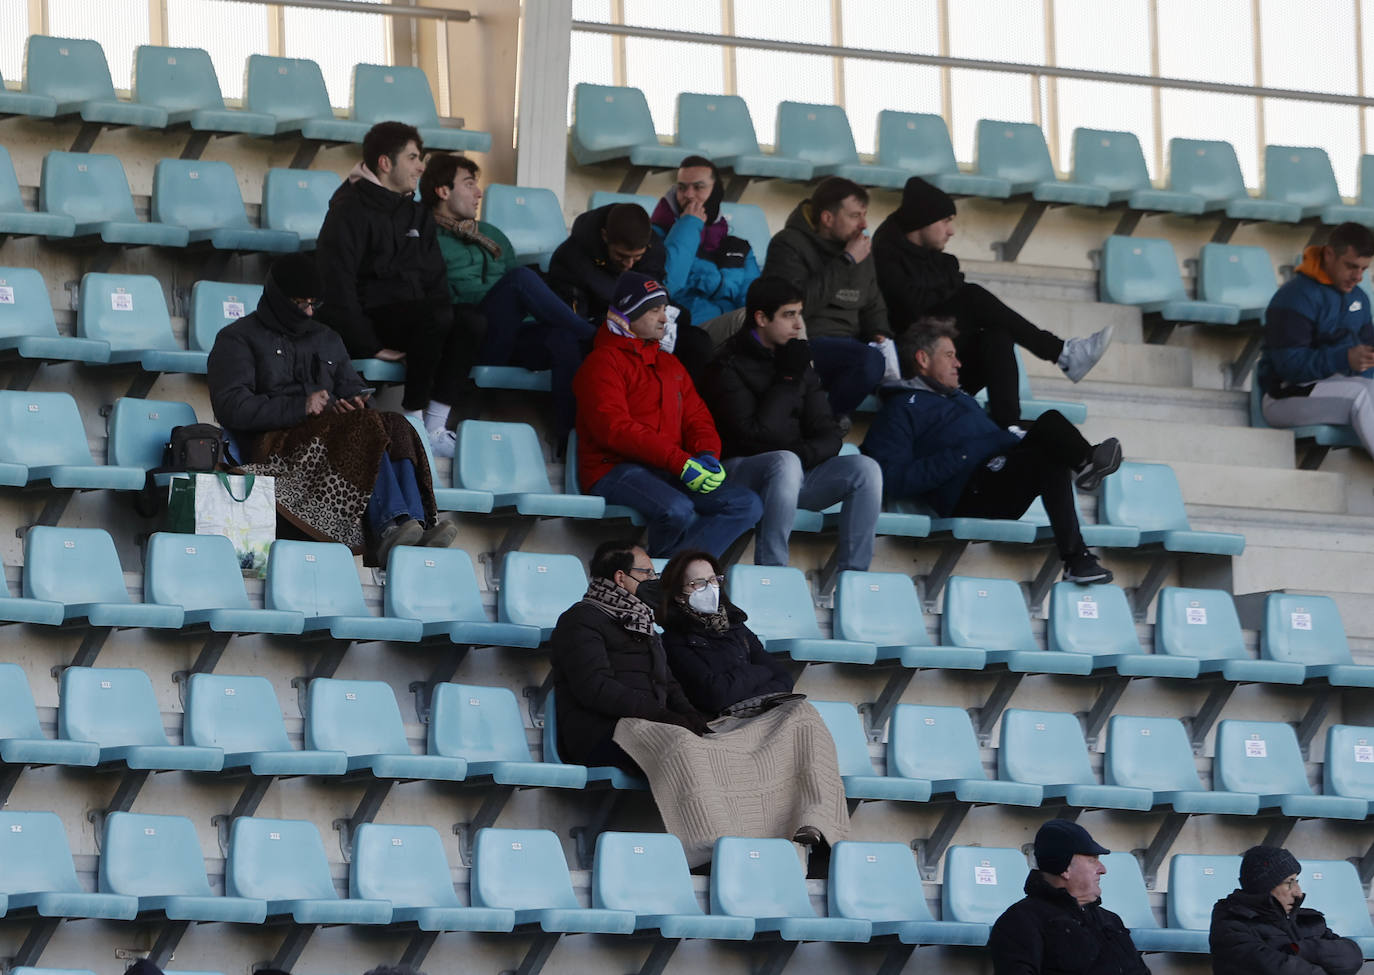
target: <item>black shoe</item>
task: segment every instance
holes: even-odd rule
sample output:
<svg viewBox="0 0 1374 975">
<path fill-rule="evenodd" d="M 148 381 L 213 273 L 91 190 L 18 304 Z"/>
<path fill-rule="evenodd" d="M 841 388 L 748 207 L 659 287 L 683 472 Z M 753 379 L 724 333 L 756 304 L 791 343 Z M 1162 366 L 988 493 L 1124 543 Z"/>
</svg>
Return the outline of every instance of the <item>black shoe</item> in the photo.
<svg viewBox="0 0 1374 975">
<path fill-rule="evenodd" d="M 1103 567 L 1095 556 L 1086 550 L 1064 562 L 1063 580 L 1080 584 L 1107 583 L 1112 582 L 1113 576 L 1111 571 Z"/>
<path fill-rule="evenodd" d="M 1080 468 L 1075 483 L 1080 490 L 1090 492 L 1096 490 L 1104 478 L 1117 471 L 1122 461 L 1123 453 L 1118 439 L 1113 437 L 1103 441 L 1092 448 L 1087 463 Z"/>
</svg>

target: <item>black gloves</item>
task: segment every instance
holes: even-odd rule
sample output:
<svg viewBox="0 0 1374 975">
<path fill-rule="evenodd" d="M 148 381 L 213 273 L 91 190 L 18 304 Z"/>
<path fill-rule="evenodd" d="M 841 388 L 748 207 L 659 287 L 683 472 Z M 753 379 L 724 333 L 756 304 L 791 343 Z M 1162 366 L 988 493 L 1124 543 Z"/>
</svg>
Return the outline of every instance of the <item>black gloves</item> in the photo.
<svg viewBox="0 0 1374 975">
<path fill-rule="evenodd" d="M 811 362 L 809 343 L 805 339 L 793 338 L 774 352 L 774 365 L 777 376 L 785 381 L 800 381 Z"/>
</svg>

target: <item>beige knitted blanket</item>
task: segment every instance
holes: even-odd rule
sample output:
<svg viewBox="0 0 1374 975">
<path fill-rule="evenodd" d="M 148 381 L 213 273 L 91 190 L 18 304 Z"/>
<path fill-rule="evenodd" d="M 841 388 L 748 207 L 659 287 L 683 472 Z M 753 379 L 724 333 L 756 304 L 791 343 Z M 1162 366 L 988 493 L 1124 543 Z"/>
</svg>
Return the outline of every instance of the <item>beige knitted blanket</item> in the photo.
<svg viewBox="0 0 1374 975">
<path fill-rule="evenodd" d="M 793 701 L 748 719 L 720 718 L 710 724 L 715 733 L 701 738 L 678 726 L 636 718 L 621 718 L 613 738 L 645 772 L 667 830 L 680 838 L 690 867 L 710 862 L 715 839 L 724 836 L 792 838 L 800 826 L 815 826 L 831 845 L 848 837 L 849 817 L 834 744 L 818 711 L 806 701 Z"/>
</svg>

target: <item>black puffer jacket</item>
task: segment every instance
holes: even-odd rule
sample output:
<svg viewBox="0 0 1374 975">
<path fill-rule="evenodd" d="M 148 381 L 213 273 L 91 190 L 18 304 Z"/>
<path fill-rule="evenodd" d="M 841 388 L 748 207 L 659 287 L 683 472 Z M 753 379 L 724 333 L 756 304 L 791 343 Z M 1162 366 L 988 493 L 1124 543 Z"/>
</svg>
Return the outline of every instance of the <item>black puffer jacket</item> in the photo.
<svg viewBox="0 0 1374 975">
<path fill-rule="evenodd" d="M 966 283 L 956 256 L 947 252 L 919 246 L 910 242 L 902 231 L 894 214 L 883 221 L 873 236 L 872 254 L 878 283 L 885 302 L 893 333 L 900 334 L 911 324 L 956 293 Z"/>
<path fill-rule="evenodd" d="M 785 667 L 765 649 L 757 637 L 745 624 L 747 613 L 732 604 L 724 603 L 731 625 L 725 633 L 711 633 L 698 616 L 672 602 L 663 621 L 663 644 L 671 670 L 680 682 L 690 702 L 700 711 L 713 715 L 740 701 L 764 694 L 792 692 L 794 682 Z"/>
<path fill-rule="evenodd" d="M 1301 899 L 1287 915 L 1270 893 L 1250 894 L 1237 890 L 1214 905 L 1209 938 L 1213 972 L 1217 975 L 1353 975 L 1363 964 L 1362 952 L 1356 943 L 1329 930 L 1321 913 L 1301 906 Z"/>
<path fill-rule="evenodd" d="M 406 194 L 394 192 L 358 174 L 361 165 L 333 195 L 317 243 L 316 258 L 324 289 L 324 303 L 318 317 L 339 332 L 352 356 L 369 357 L 383 346 L 365 312 L 369 309 L 402 302 L 423 301 L 430 305 L 436 320 L 445 325 L 453 320 L 444 260 L 438 246 L 435 226 L 429 209 Z"/>
<path fill-rule="evenodd" d="M 582 213 L 574 221 L 568 238 L 556 248 L 552 256 L 547 276 L 549 287 L 581 316 L 599 325 L 604 319 L 620 272 L 608 266 L 609 252 L 602 235 L 610 209 L 617 204 L 610 204 Z M 663 283 L 666 276 L 666 254 L 663 242 L 658 234 L 650 233 L 648 247 L 643 255 L 631 269 Z"/>
<path fill-rule="evenodd" d="M 688 701 L 669 668 L 659 636 L 630 631 L 596 605 L 583 600 L 561 614 L 551 638 L 551 661 L 554 680 L 559 752 L 565 762 L 584 764 L 589 752 L 610 738 L 620 717 L 635 717 L 702 729 L 705 720 Z"/>
<path fill-rule="evenodd" d="M 808 366 L 800 381 L 782 381 L 775 372 L 774 352 L 760 344 L 750 327 L 739 330 L 724 346 L 704 378 L 702 394 L 715 419 L 722 440 L 724 457 L 746 456 L 776 450 L 789 450 L 797 454 L 805 470 L 837 455 L 843 439 L 816 371 Z"/>
<path fill-rule="evenodd" d="M 995 975 L 1148 975 L 1149 970 L 1142 960 L 1119 916 L 1101 906 L 1100 899 L 1081 907 L 1066 890 L 1049 885 L 1040 871 L 1031 870 L 1024 887 L 1027 896 L 1009 907 L 994 924 L 989 941 Z"/>
</svg>

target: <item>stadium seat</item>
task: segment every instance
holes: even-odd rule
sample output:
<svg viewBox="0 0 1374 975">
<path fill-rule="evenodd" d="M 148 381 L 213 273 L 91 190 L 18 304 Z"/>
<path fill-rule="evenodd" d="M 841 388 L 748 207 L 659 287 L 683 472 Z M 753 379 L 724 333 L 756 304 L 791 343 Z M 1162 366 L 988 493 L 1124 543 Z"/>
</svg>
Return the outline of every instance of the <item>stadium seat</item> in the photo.
<svg viewBox="0 0 1374 975">
<path fill-rule="evenodd" d="M 163 465 L 165 451 L 173 428 L 197 423 L 197 419 L 193 408 L 185 402 L 149 400 L 139 398 L 121 397 L 115 401 L 108 419 L 108 453 L 110 462 L 117 466 L 140 468 L 146 472 Z M 169 473 L 155 475 L 156 482 L 165 487 L 173 474 Z"/>
<path fill-rule="evenodd" d="M 840 574 L 837 582 L 832 623 L 835 636 L 845 640 L 877 645 L 876 661 L 899 661 L 903 667 L 981 670 L 986 662 L 986 653 L 978 648 L 931 646 L 917 593 L 912 578 L 904 573 L 859 572 L 850 570 Z"/>
<path fill-rule="evenodd" d="M 1089 675 L 1094 667 L 1091 656 L 1038 650 L 1032 631 L 1027 608 L 1018 584 L 1013 580 L 956 576 L 950 578 L 945 587 L 944 609 L 941 618 L 941 645 L 984 649 L 988 663 L 1005 664 L 1010 671 L 1024 672 Z"/>
<path fill-rule="evenodd" d="M 9 150 L 4 145 L 0 145 L 0 244 L 8 236 L 44 235 L 50 238 L 69 238 L 75 233 L 75 220 L 68 215 L 30 211 L 25 207 Z M 7 94 L 0 91 L 0 107 Z"/>
<path fill-rule="evenodd" d="M 981 760 L 979 746 L 968 712 L 961 707 L 900 704 L 895 708 L 890 725 L 887 749 L 889 776 L 900 776 L 930 782 L 933 796 L 950 795 L 962 802 L 1038 806 L 1043 802 L 1043 791 L 1038 785 L 988 779 Z"/>
<path fill-rule="evenodd" d="M 676 168 L 681 159 L 688 154 L 681 147 L 660 145 L 644 93 L 640 89 L 579 83 L 574 88 L 570 147 L 575 161 L 582 166 L 614 159 L 628 159 L 632 166 L 654 168 Z M 506 231 L 500 220 L 491 220 Z"/>
<path fill-rule="evenodd" d="M 494 497 L 493 508 L 511 508 L 525 516 L 600 519 L 605 511 L 604 499 L 591 495 L 554 493 L 548 477 L 542 449 L 534 428 L 524 423 L 465 420 L 458 424 L 453 473 L 454 487 L 490 492 Z"/>
<path fill-rule="evenodd" d="M 0 77 L 0 117 L 23 115 L 41 118 L 52 118 L 57 113 L 57 101 L 51 96 L 9 90 L 5 85 L 3 77 Z"/>
<path fill-rule="evenodd" d="M 635 931 L 656 930 L 665 939 L 690 938 L 724 940 L 750 940 L 754 933 L 753 919 L 743 917 L 727 917 L 704 913 L 698 902 L 680 840 L 670 833 L 631 833 L 606 831 L 597 837 L 591 881 L 593 908 L 630 912 L 635 916 Z"/>
<path fill-rule="evenodd" d="M 503 785 L 542 786 L 579 789 L 585 787 L 587 777 L 585 767 L 552 762 L 534 762 L 530 752 L 518 702 L 510 689 L 503 687 L 483 687 L 445 682 L 436 687 L 428 723 L 428 754 L 463 758 L 467 763 L 467 779 L 489 776 L 493 782 Z"/>
<path fill-rule="evenodd" d="M 1152 185 L 1138 137 L 1132 132 L 1074 128 L 1072 145 L 1072 183 L 1096 186 L 1108 190 L 1110 203 L 1124 203 L 1129 209 L 1147 212 L 1169 212 L 1195 215 L 1203 213 L 1204 201 L 1196 195 L 1155 189 Z"/>
<path fill-rule="evenodd" d="M 1000 746 L 997 753 L 999 779 L 1041 785 L 1046 799 L 1062 799 L 1067 805 L 1078 808 L 1149 810 L 1153 804 L 1153 793 L 1147 789 L 1115 785 L 1099 785 L 1094 776 L 1078 719 L 1074 714 L 1011 708 L 1002 714 Z"/>
<path fill-rule="evenodd" d="M 739 95 L 717 95 L 681 93 L 677 96 L 676 144 L 687 152 L 702 155 L 739 176 L 763 179 L 809 180 L 813 174 L 811 165 L 801 160 L 761 152 L 747 103 Z"/>
<path fill-rule="evenodd" d="M 1365 885 L 1358 875 L 1355 865 L 1345 860 L 1325 860 L 1303 859 L 1300 881 L 1304 895 L 1303 906 L 1324 913 L 1328 928 L 1341 936 L 1354 940 L 1360 948 L 1365 959 L 1374 958 L 1374 926 L 1367 906 Z"/>
<path fill-rule="evenodd" d="M 649 787 L 646 779 L 632 775 L 615 766 L 586 766 L 588 785 L 604 785 L 615 790 L 647 791 Z M 543 759 L 545 763 L 563 764 L 557 745 L 558 736 L 554 690 L 550 689 L 544 699 L 544 726 L 542 735 Z"/>
<path fill-rule="evenodd" d="M 422 420 L 415 417 L 408 417 L 409 423 L 414 427 L 423 446 L 430 470 L 437 510 L 441 512 L 456 511 L 486 513 L 492 510 L 494 499 L 489 492 L 442 486 L 431 447 L 430 441 Z"/>
<path fill-rule="evenodd" d="M 1323 768 L 1323 794 L 1342 796 L 1374 801 L 1374 728 L 1334 723 L 1327 729 Z"/>
<path fill-rule="evenodd" d="M 191 243 L 207 242 L 216 250 L 280 253 L 295 252 L 301 248 L 297 234 L 287 231 L 256 228 L 249 224 L 236 175 L 228 163 L 163 158 L 155 166 L 151 209 L 153 220 L 187 228 Z"/>
<path fill-rule="evenodd" d="M 77 361 L 93 364 L 107 363 L 110 353 L 109 344 L 104 341 L 59 335 L 46 285 L 40 273 L 33 268 L 3 267 L 0 271 L 0 356 L 43 361 Z M 0 233 L 3 233 L 4 214 L 0 214 Z"/>
<path fill-rule="evenodd" d="M 24 59 L 24 91 L 53 98 L 56 103 L 55 116 L 79 115 L 84 122 L 161 129 L 167 125 L 167 111 L 156 106 L 123 102 L 117 98 L 104 52 L 100 44 L 93 40 L 35 35 L 27 37 Z"/>
<path fill-rule="evenodd" d="M 747 241 L 761 265 L 767 254 L 772 235 L 765 213 L 760 207 L 750 204 L 723 202 L 721 206 L 721 215 L 725 217 L 731 234 Z"/>
<path fill-rule="evenodd" d="M 61 605 L 63 621 L 84 620 L 92 627 L 143 627 L 163 629 L 179 629 L 185 616 L 179 607 L 131 602 L 113 540 L 104 529 L 88 529 L 36 526 L 29 530 L 25 539 L 25 569 L 23 579 L 23 596 L 27 599 L 50 601 Z"/>
<path fill-rule="evenodd" d="M 186 689 L 184 739 L 187 744 L 221 749 L 224 753 L 223 769 L 246 769 L 256 776 L 339 775 L 347 770 L 347 755 L 341 750 L 305 750 L 294 748 L 289 741 L 276 693 L 268 679 L 260 676 L 236 676 L 196 673 L 189 676 Z"/>
<path fill-rule="evenodd" d="M 138 468 L 97 464 L 92 456 L 76 402 L 68 392 L 0 391 L 0 427 L 7 434 L 0 438 L 0 485 L 23 487 L 47 484 L 54 488 L 89 490 L 94 489 L 137 490 L 143 488 L 144 472 Z"/>
<path fill-rule="evenodd" d="M 145 554 L 144 597 L 149 603 L 180 608 L 183 612 L 183 626 L 203 626 L 213 632 L 229 634 L 252 633 L 295 635 L 303 632 L 305 624 L 303 612 L 293 610 L 251 608 L 244 585 L 241 565 L 233 544 L 226 536 L 214 534 L 196 535 L 157 531 L 148 538 Z"/>
<path fill-rule="evenodd" d="M 1164 587 L 1159 594 L 1154 633 L 1156 653 L 1198 658 L 1200 674 L 1219 674 L 1228 681 L 1299 684 L 1306 679 L 1306 667 L 1299 663 L 1251 659 L 1246 651 L 1240 623 L 1231 595 L 1223 590 Z"/>
<path fill-rule="evenodd" d="M 419 620 L 375 617 L 367 609 L 353 556 L 347 547 L 339 544 L 278 539 L 269 550 L 264 599 L 265 608 L 300 612 L 305 616 L 304 632 L 326 631 L 336 640 L 419 642 L 423 628 Z"/>
<path fill-rule="evenodd" d="M 493 623 L 487 619 L 471 560 L 466 552 L 458 548 L 440 549 L 398 545 L 391 552 L 387 568 L 387 583 L 384 594 L 384 611 L 388 618 L 420 620 L 423 637 L 447 636 L 453 644 L 467 646 L 538 647 L 541 637 L 539 628 L 506 622 Z"/>
<path fill-rule="evenodd" d="M 919 175 L 951 195 L 1004 198 L 1010 195 L 1010 184 L 1004 179 L 960 172 L 944 117 L 938 115 L 881 110 L 877 117 L 877 162 L 885 167 L 903 170 L 912 175 Z"/>
<path fill-rule="evenodd" d="M 814 177 L 838 176 L 866 185 L 901 190 L 910 174 L 906 169 L 860 162 L 846 112 L 842 106 L 782 101 L 777 106 L 775 156 L 813 166 Z"/>
<path fill-rule="evenodd" d="M 931 784 L 915 778 L 875 774 L 869 753 L 868 741 L 865 735 L 861 718 L 853 704 L 842 701 L 812 701 L 813 705 L 823 718 L 833 741 L 846 796 L 849 800 L 896 800 L 924 802 L 931 797 Z"/>
<path fill-rule="evenodd" d="M 1315 794 L 1308 783 L 1302 756 L 1293 726 L 1282 722 L 1223 720 L 1218 725 L 1213 766 L 1215 787 L 1220 790 L 1258 795 L 1261 809 L 1278 808 L 1284 816 L 1304 818 L 1364 819 L 1368 811 L 1368 800 L 1343 796 Z"/>
<path fill-rule="evenodd" d="M 1111 668 L 1123 676 L 1193 678 L 1199 674 L 1198 661 L 1187 657 L 1142 652 L 1131 608 L 1122 589 L 1114 585 L 1081 585 L 1060 581 L 1051 589 L 1047 642 L 1049 650 L 1091 655 L 1094 669 Z"/>
<path fill-rule="evenodd" d="M 1103 244 L 1099 299 L 1103 302 L 1138 306 L 1145 314 L 1157 313 L 1167 322 L 1183 322 L 1218 325 L 1235 325 L 1241 320 L 1240 308 L 1231 304 L 1189 299 L 1185 292 L 1173 246 L 1168 240 L 1111 235 Z"/>
<path fill-rule="evenodd" d="M 1374 667 L 1354 665 L 1338 607 L 1331 597 L 1275 592 L 1268 595 L 1265 602 L 1265 625 L 1261 633 L 1260 650 L 1262 658 L 1305 666 L 1307 680 L 1322 679 L 1334 686 L 1374 687 Z"/>
<path fill-rule="evenodd" d="M 736 563 L 728 569 L 726 586 L 730 600 L 748 614 L 751 627 L 770 653 L 783 653 L 798 661 L 869 664 L 875 662 L 877 649 L 873 644 L 843 639 L 826 639 L 821 636 L 809 587 L 804 574 L 799 568 L 787 566 L 756 566 Z"/>
<path fill-rule="evenodd" d="M 1278 286 L 1273 264 L 1267 250 L 1261 247 L 1211 243 L 1201 246 L 1198 259 L 1197 292 L 1199 299 L 1210 304 L 1227 304 L 1239 308 L 1240 321 L 1262 320 L 1265 311 Z"/>
<path fill-rule="evenodd" d="M 377 778 L 403 780 L 424 779 L 440 781 L 461 781 L 465 777 L 466 763 L 462 758 L 415 754 L 411 751 L 395 696 L 389 684 L 381 681 L 349 681 L 318 677 L 309 683 L 305 732 L 306 748 L 347 753 L 349 771 L 367 770 Z"/>
<path fill-rule="evenodd" d="M 397 121 L 413 125 L 418 129 L 426 152 L 435 150 L 487 152 L 491 146 L 491 134 L 475 130 L 442 127 L 427 77 L 422 69 L 413 66 L 358 64 L 353 69 L 351 118 L 369 127 L 381 121 Z"/>
<path fill-rule="evenodd" d="M 489 828 L 477 833 L 470 877 L 470 893 L 473 907 L 514 910 L 516 925 L 536 924 L 545 932 L 627 934 L 635 930 L 636 916 L 633 911 L 581 907 L 574 892 L 560 841 L 554 832 L 543 829 L 516 830 Z"/>
<path fill-rule="evenodd" d="M 783 941 L 867 942 L 871 938 L 872 926 L 869 920 L 851 917 L 819 917 L 811 905 L 806 882 L 794 845 L 789 840 L 778 838 L 721 837 L 715 842 L 710 879 L 710 914 L 754 918 L 756 933 L 774 933 Z"/>
<path fill-rule="evenodd" d="M 1304 424 L 1299 426 L 1283 428 L 1292 430 L 1296 442 L 1311 441 L 1298 463 L 1301 469 L 1317 469 L 1328 451 L 1333 448 L 1346 448 L 1363 446 L 1352 425 L 1346 424 Z M 1262 405 L 1263 390 L 1257 381 L 1250 385 L 1249 409 L 1250 427 L 1269 430 L 1270 426 L 1263 416 Z"/>
<path fill-rule="evenodd" d="M 24 766 L 59 765 L 93 767 L 98 763 L 100 748 L 96 742 L 48 739 L 41 730 L 35 704 L 24 670 L 17 663 L 0 663 L 0 762 L 12 768 L 0 768 L 0 807 L 7 801 L 10 791 Z M 5 881 L 0 874 L 0 886 Z"/>
<path fill-rule="evenodd" d="M 1273 200 L 1252 198 L 1247 192 L 1234 148 L 1228 142 L 1172 138 L 1169 142 L 1169 190 L 1198 196 L 1204 200 L 1203 212 L 1223 211 L 1227 217 L 1239 220 L 1295 223 L 1301 219 L 1301 208 L 1296 205 Z"/>
<path fill-rule="evenodd" d="M 1126 852 L 1104 854 L 1100 859 L 1107 872 L 1100 879 L 1103 906 L 1118 915 L 1129 930 L 1131 939 L 1137 950 L 1149 952 L 1155 951 L 1176 952 L 1208 952 L 1208 945 L 1206 935 L 1199 939 L 1197 932 L 1171 930 L 1158 925 L 1149 903 L 1149 897 L 1139 864 L 1133 854 Z"/>
<path fill-rule="evenodd" d="M 153 374 L 166 372 L 205 375 L 208 352 L 184 349 L 174 336 L 161 282 L 152 275 L 88 273 L 81 277 L 77 318 L 78 336 L 107 342 L 111 349 L 109 364 L 138 363 L 145 372 Z"/>
<path fill-rule="evenodd" d="M 1008 906 L 1022 898 L 1025 881 L 1029 871 L 1025 855 L 1017 849 L 987 847 L 953 846 L 946 853 L 944 879 L 941 889 L 942 918 L 946 920 L 992 925 Z"/>
<path fill-rule="evenodd" d="M 1103 779 L 1106 784 L 1153 791 L 1154 806 L 1167 805 L 1179 813 L 1253 815 L 1258 811 L 1258 797 L 1230 792 L 1205 790 L 1198 775 L 1190 740 L 1182 724 L 1177 718 L 1113 715 L 1108 722 L 1108 741 L 1103 766 Z"/>
<path fill-rule="evenodd" d="M 134 102 L 157 107 L 166 112 L 168 126 L 187 125 L 193 131 L 211 133 L 237 133 L 269 137 L 276 132 L 276 118 L 264 113 L 226 109 L 217 74 L 208 52 L 200 48 L 185 48 L 139 45 L 135 50 L 131 88 Z"/>
<path fill-rule="evenodd" d="M 1226 897 L 1237 888 L 1241 859 L 1240 855 L 1206 855 L 1178 854 L 1171 857 L 1166 902 L 1167 923 L 1168 929 L 1195 932 L 1195 951 L 1208 951 L 1208 936 L 1213 908 L 1217 901 Z"/>
<path fill-rule="evenodd" d="M 568 607 L 581 600 L 587 589 L 588 581 L 581 559 L 569 554 L 541 554 L 512 551 L 504 556 L 501 572 L 502 584 L 498 592 L 497 606 L 499 621 L 539 627 L 542 643 L 549 639 L 558 618 Z"/>
<path fill-rule="evenodd" d="M 513 186 L 493 183 L 488 186 L 483 198 L 481 219 L 499 227 L 512 243 L 517 261 L 522 265 L 537 264 L 541 270 L 547 272 L 552 253 L 568 236 L 561 205 L 553 191 L 545 188 Z"/>
<path fill-rule="evenodd" d="M 264 180 L 260 219 L 263 228 L 295 234 L 299 240 L 301 250 L 313 250 L 329 207 L 330 200 L 341 184 L 336 174 L 327 170 L 317 171 L 296 169 L 274 168 L 268 170 Z"/>
<path fill-rule="evenodd" d="M 985 923 L 934 920 L 925 901 L 922 879 L 910 848 L 905 843 L 840 841 L 832 850 L 827 891 L 829 917 L 862 919 L 872 923 L 872 937 L 894 936 L 903 944 L 933 944 L 979 946 L 987 944 L 990 926 Z"/>
<path fill-rule="evenodd" d="M 1235 556 L 1244 552 L 1245 538 L 1241 534 L 1207 531 L 1195 531 L 1190 528 L 1176 475 L 1168 464 L 1123 463 L 1117 472 L 1104 479 L 1100 491 L 1099 517 L 1110 524 L 1134 526 L 1141 529 L 1141 545 L 1160 545 L 1165 551 Z"/>
<path fill-rule="evenodd" d="M 363 123 L 335 118 L 319 65 L 315 61 L 251 54 L 247 59 L 245 70 L 244 107 L 249 111 L 275 117 L 275 134 L 298 133 L 307 140 L 341 143 L 360 143 L 369 126 Z"/>
<path fill-rule="evenodd" d="M 207 353 L 212 350 L 215 338 L 223 327 L 256 310 L 263 291 L 263 285 L 230 283 L 201 280 L 192 285 L 190 314 L 188 324 L 188 347 Z"/>
<path fill-rule="evenodd" d="M 977 122 L 975 141 L 976 169 L 978 174 L 1008 181 L 1010 196 L 1029 194 L 1038 202 L 1098 207 L 1105 207 L 1110 201 L 1110 194 L 1105 187 L 1075 182 L 1061 182 L 1056 177 L 1043 131 L 1035 123 L 1011 122 L 982 119 Z"/>
<path fill-rule="evenodd" d="M 652 214 L 660 197 L 634 193 L 625 193 L 614 191 L 599 190 L 592 193 L 589 198 L 588 209 L 597 209 L 604 206 L 621 203 L 634 203 L 642 207 L 647 213 Z"/>
<path fill-rule="evenodd" d="M 1343 203 L 1327 152 L 1323 148 L 1268 145 L 1265 149 L 1262 198 L 1300 207 L 1302 219 L 1318 218 L 1322 224 L 1333 225 L 1348 221 L 1374 226 L 1374 207 L 1347 205 Z"/>
</svg>

